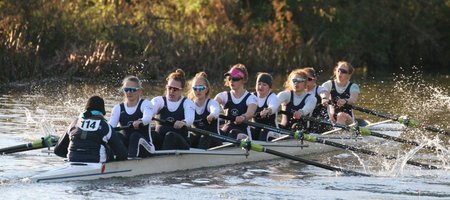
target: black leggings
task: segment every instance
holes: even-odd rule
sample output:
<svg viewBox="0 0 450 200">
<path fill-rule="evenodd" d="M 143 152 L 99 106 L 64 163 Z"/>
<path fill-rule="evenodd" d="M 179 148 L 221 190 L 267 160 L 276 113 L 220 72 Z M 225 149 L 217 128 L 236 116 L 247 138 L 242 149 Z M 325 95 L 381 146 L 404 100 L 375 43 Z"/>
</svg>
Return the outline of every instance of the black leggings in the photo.
<svg viewBox="0 0 450 200">
<path fill-rule="evenodd" d="M 240 126 L 232 124 L 226 124 L 226 125 L 222 127 L 221 131 L 226 135 L 229 137 L 234 138 L 238 138 L 236 137 L 240 134 L 243 134 L 248 135 L 247 131 L 245 126 Z"/>
<path fill-rule="evenodd" d="M 162 150 L 169 150 L 178 149 L 185 150 L 189 150 L 190 146 L 189 144 L 184 137 L 179 134 L 175 132 L 170 131 L 165 134 L 164 139 L 162 146 Z"/>
</svg>

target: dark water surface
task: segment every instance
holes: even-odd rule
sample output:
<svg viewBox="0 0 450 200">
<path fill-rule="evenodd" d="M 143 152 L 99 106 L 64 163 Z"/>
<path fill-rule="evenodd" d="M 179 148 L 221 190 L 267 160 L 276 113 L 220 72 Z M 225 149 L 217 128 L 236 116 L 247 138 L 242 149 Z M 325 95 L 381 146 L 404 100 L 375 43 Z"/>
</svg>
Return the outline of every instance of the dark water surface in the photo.
<svg viewBox="0 0 450 200">
<path fill-rule="evenodd" d="M 0 156 L 0 195 L 2 199 L 44 199 L 48 198 L 69 199 L 125 199 L 129 198 L 136 199 L 450 199 L 449 137 L 414 129 L 410 129 L 401 136 L 426 143 L 440 145 L 444 151 L 440 153 L 420 150 L 413 158 L 422 162 L 428 162 L 444 167 L 438 170 L 421 170 L 415 167 L 402 166 L 392 161 L 356 154 L 346 151 L 340 151 L 322 155 L 316 155 L 311 159 L 328 164 L 367 172 L 376 176 L 368 177 L 342 176 L 332 172 L 283 159 L 246 165 L 239 165 L 198 171 L 93 181 L 60 183 L 30 183 L 26 178 L 61 164 L 62 159 L 38 150 Z M 70 83 L 60 80 L 46 80 L 32 83 L 16 83 L 0 86 L 0 148 L 25 143 L 49 134 L 59 134 L 65 131 L 67 125 L 83 110 L 86 99 L 95 94 L 103 96 L 107 102 L 106 112 L 110 112 L 114 104 L 121 102 L 120 81 L 92 84 L 85 81 L 77 81 Z M 449 130 L 450 112 L 450 78 L 445 76 L 437 77 L 427 77 L 420 74 L 409 76 L 400 76 L 392 78 L 359 78 L 354 81 L 361 85 L 362 91 L 358 105 L 397 116 L 406 115 L 428 124 L 435 125 Z M 374 151 L 383 150 L 399 157 L 410 156 L 415 149 L 393 142 L 387 142 L 383 145 L 367 147 Z M 163 93 L 164 83 L 146 80 L 143 97 L 152 98 Z M 357 116 L 374 122 L 382 119 L 357 112 Z M 283 80 L 277 77 L 274 89 L 278 93 Z M 215 86 L 212 95 L 226 88 L 220 86 Z M 218 81 L 214 85 L 222 85 Z"/>
</svg>

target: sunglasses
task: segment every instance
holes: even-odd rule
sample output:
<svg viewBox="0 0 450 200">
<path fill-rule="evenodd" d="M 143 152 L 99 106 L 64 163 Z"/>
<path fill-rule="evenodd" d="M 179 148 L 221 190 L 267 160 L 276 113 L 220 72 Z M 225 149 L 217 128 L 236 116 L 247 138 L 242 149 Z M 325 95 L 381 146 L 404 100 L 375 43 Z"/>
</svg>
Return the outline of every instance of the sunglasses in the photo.
<svg viewBox="0 0 450 200">
<path fill-rule="evenodd" d="M 195 91 L 202 91 L 206 89 L 206 86 L 202 85 L 197 85 L 199 86 L 194 86 L 191 88 Z"/>
<path fill-rule="evenodd" d="M 348 74 L 349 72 L 350 71 L 340 68 L 338 68 L 338 72 L 345 74 Z"/>
<path fill-rule="evenodd" d="M 228 80 L 231 81 L 236 82 L 241 80 L 244 78 L 238 77 L 228 77 Z"/>
<path fill-rule="evenodd" d="M 293 78 L 292 81 L 294 84 L 301 83 L 306 81 L 306 79 L 302 78 Z"/>
<path fill-rule="evenodd" d="M 125 87 L 122 89 L 124 93 L 129 93 L 127 92 L 134 93 L 138 90 L 139 90 L 139 88 L 129 87 Z"/>
<path fill-rule="evenodd" d="M 315 80 L 315 78 L 308 77 L 307 80 L 310 81 Z"/>
<path fill-rule="evenodd" d="M 175 92 L 182 90 L 181 89 L 181 88 L 170 86 L 166 86 L 166 89 L 170 91 L 171 90 Z"/>
</svg>

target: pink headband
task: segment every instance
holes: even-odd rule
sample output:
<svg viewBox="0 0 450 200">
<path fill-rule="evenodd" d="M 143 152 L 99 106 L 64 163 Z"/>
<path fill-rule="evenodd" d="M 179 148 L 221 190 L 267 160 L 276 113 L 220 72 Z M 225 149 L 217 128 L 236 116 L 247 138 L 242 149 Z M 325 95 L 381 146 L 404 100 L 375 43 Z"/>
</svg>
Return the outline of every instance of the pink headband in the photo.
<svg viewBox="0 0 450 200">
<path fill-rule="evenodd" d="M 237 68 L 234 68 L 232 69 L 223 75 L 226 76 L 230 76 L 236 78 L 245 78 L 245 74 L 242 72 L 243 71 Z"/>
</svg>

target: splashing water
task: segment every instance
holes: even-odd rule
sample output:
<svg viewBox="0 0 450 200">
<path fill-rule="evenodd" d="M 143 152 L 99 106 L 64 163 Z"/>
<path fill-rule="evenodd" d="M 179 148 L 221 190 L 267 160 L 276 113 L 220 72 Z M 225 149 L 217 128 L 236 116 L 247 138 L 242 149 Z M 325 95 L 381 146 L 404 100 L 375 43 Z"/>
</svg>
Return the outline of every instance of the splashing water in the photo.
<svg viewBox="0 0 450 200">
<path fill-rule="evenodd" d="M 351 152 L 353 156 L 355 156 L 362 167 L 363 167 L 364 173 L 368 173 L 366 166 L 366 164 L 365 164 L 363 159 L 357 154 L 353 151 L 349 151 Z"/>
<path fill-rule="evenodd" d="M 441 162 L 440 168 L 445 169 L 448 167 L 448 161 L 450 158 L 450 151 L 446 149 L 446 147 L 441 145 L 442 142 L 437 138 L 431 139 L 424 138 L 421 143 L 403 154 L 404 155 L 398 155 L 395 161 L 390 167 L 389 171 L 388 176 L 399 177 L 403 176 L 404 172 L 407 162 L 416 156 L 420 150 L 424 149 L 424 147 L 428 146 L 432 147 L 436 147 L 437 150 L 433 154 L 427 153 L 426 156 L 427 156 L 426 163 L 429 163 L 433 161 L 432 156 L 436 159 L 433 159 Z"/>
<path fill-rule="evenodd" d="M 46 135 L 56 135 L 56 131 L 54 126 L 52 125 L 51 120 L 47 119 L 50 117 L 47 117 L 46 112 L 42 112 L 38 110 L 35 112 L 40 112 L 45 114 L 43 115 L 36 120 L 37 119 L 33 118 L 33 113 L 28 109 L 24 107 L 20 108 L 23 109 L 25 113 L 26 119 L 26 125 L 29 127 L 36 127 L 34 131 L 32 132 L 43 133 Z M 34 139 L 36 136 L 32 134 L 28 134 L 26 138 L 30 139 Z M 39 135 L 40 138 L 43 135 Z M 39 131 L 35 130 L 37 129 L 41 131 Z"/>
<path fill-rule="evenodd" d="M 390 174 L 393 176 L 401 176 L 404 174 L 404 170 L 407 164 L 407 161 L 411 159 L 417 152 L 425 146 L 423 143 L 422 145 L 418 146 L 417 146 L 402 156 L 397 156 L 396 162 L 395 163 L 392 167 Z"/>
<path fill-rule="evenodd" d="M 400 97 L 404 101 L 401 107 L 393 108 L 393 110 L 398 113 L 405 113 L 420 121 L 424 121 L 430 124 L 434 124 L 438 121 L 441 122 L 440 127 L 448 129 L 448 122 L 450 119 L 450 97 L 448 94 L 448 88 L 441 87 L 425 81 L 427 77 L 424 77 L 422 72 L 415 67 L 413 67 L 414 71 L 412 76 L 407 76 L 403 74 L 398 75 L 394 79 L 395 84 L 392 92 Z"/>
<path fill-rule="evenodd" d="M 450 151 L 447 147 L 442 145 L 442 141 L 440 140 L 439 136 L 437 136 L 432 139 L 424 139 L 424 143 L 423 144 L 427 146 L 431 146 L 436 148 L 435 155 L 437 160 L 443 163 L 442 164 L 442 165 L 444 168 L 449 166 L 450 162 Z"/>
</svg>

